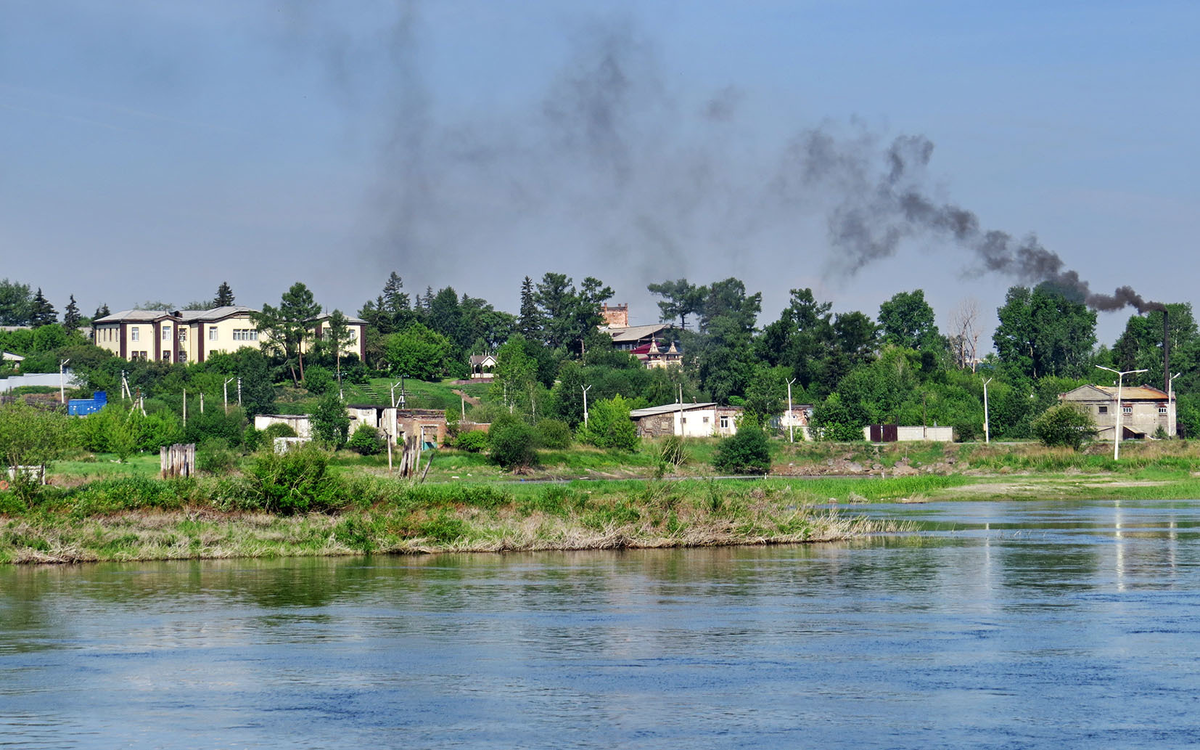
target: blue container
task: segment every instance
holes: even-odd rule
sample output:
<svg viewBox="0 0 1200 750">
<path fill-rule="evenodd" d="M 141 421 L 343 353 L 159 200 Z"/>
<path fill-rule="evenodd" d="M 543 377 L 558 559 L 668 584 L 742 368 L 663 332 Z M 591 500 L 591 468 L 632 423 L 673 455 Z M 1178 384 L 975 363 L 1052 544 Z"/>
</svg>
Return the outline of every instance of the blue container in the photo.
<svg viewBox="0 0 1200 750">
<path fill-rule="evenodd" d="M 98 391 L 93 393 L 93 398 L 89 399 L 70 399 L 68 405 L 68 414 L 76 416 L 85 416 L 100 411 L 107 403 L 106 391 Z"/>
</svg>

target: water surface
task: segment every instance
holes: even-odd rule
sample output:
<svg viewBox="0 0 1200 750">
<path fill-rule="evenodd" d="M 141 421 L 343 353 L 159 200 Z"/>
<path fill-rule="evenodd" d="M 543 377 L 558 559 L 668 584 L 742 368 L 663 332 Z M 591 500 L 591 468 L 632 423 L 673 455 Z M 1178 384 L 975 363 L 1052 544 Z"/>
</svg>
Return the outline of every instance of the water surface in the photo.
<svg viewBox="0 0 1200 750">
<path fill-rule="evenodd" d="M 124 564 L 0 568 L 0 746 L 61 748 L 432 747 L 1182 747 L 1200 742 L 1200 510 L 1191 502 L 965 503 L 869 507 L 865 513 L 911 517 L 930 530 L 915 538 L 882 538 L 847 544 L 760 548 Z"/>
</svg>

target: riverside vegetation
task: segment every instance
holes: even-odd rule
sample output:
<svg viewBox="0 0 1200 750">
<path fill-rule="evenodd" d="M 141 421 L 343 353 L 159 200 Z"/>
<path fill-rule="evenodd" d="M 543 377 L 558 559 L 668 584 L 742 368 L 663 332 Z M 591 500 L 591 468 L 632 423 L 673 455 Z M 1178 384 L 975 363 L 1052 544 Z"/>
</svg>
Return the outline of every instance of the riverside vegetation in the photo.
<svg viewBox="0 0 1200 750">
<path fill-rule="evenodd" d="M 425 484 L 389 477 L 378 456 L 353 457 L 312 447 L 280 456 L 265 451 L 218 464 L 217 472 L 180 480 L 157 480 L 157 457 L 142 456 L 117 464 L 114 456 L 88 454 L 54 464 L 50 485 L 24 497 L 10 489 L 0 491 L 0 562 L 21 563 L 430 552 L 589 549 L 815 542 L 913 530 L 896 524 L 863 519 L 844 506 L 860 503 L 1017 498 L 1200 498 L 1200 447 L 1185 440 L 1126 444 L 1120 463 L 1113 463 L 1107 445 L 1095 444 L 1081 451 L 1028 444 L 997 445 L 770 443 L 771 475 L 747 481 L 711 477 L 720 440 L 669 440 L 645 443 L 633 453 L 580 448 L 538 451 L 539 464 L 521 479 L 502 472 L 477 453 L 438 451 Z"/>
</svg>

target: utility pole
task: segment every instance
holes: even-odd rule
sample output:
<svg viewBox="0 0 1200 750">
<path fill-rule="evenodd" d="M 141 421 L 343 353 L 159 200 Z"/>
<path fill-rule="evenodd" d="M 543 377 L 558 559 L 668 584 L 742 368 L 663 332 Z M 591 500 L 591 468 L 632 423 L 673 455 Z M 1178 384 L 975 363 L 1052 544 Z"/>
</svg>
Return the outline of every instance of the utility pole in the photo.
<svg viewBox="0 0 1200 750">
<path fill-rule="evenodd" d="M 187 418 L 187 408 L 186 389 L 183 389 L 182 394 L 182 424 L 184 428 L 186 428 Z"/>
<path fill-rule="evenodd" d="M 583 395 L 584 419 L 585 423 L 585 431 L 588 426 L 588 418 L 587 395 L 588 392 L 592 386 L 589 385 L 585 387 L 581 385 L 581 388 Z"/>
<path fill-rule="evenodd" d="M 789 442 L 794 443 L 794 419 L 792 397 L 792 386 L 795 382 L 795 378 L 788 381 L 788 414 L 789 436 Z"/>
<path fill-rule="evenodd" d="M 985 444 L 990 444 L 990 430 L 988 404 L 988 395 L 987 386 L 992 380 L 992 378 L 988 378 L 983 383 L 984 401 L 985 417 L 984 422 L 985 440 Z"/>
<path fill-rule="evenodd" d="M 223 383 L 223 394 L 224 410 L 226 415 L 228 415 L 228 384 L 234 380 L 233 378 L 226 378 Z"/>
<path fill-rule="evenodd" d="M 1114 461 L 1119 460 L 1119 447 L 1121 440 L 1121 421 L 1123 410 L 1121 402 L 1123 379 L 1124 375 L 1148 372 L 1147 369 L 1141 369 L 1126 371 L 1120 371 L 1107 367 L 1096 365 L 1097 368 L 1105 370 L 1114 373 L 1118 375 L 1118 388 L 1116 398 L 1116 424 L 1114 432 Z"/>
<path fill-rule="evenodd" d="M 237 399 L 239 408 L 242 407 L 242 380 L 239 376 L 237 379 Z"/>
</svg>

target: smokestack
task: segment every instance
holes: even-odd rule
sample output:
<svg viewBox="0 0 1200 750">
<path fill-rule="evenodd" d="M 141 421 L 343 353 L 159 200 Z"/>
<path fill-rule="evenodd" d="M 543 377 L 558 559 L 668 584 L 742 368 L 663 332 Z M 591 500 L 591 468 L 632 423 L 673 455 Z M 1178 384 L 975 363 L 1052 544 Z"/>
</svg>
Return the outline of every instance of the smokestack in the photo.
<svg viewBox="0 0 1200 750">
<path fill-rule="evenodd" d="M 1170 348 L 1169 337 L 1169 315 L 1165 306 L 1163 307 L 1164 321 L 1163 346 L 1164 370 L 1164 392 L 1170 393 L 1170 375 L 1169 352 Z"/>
</svg>

